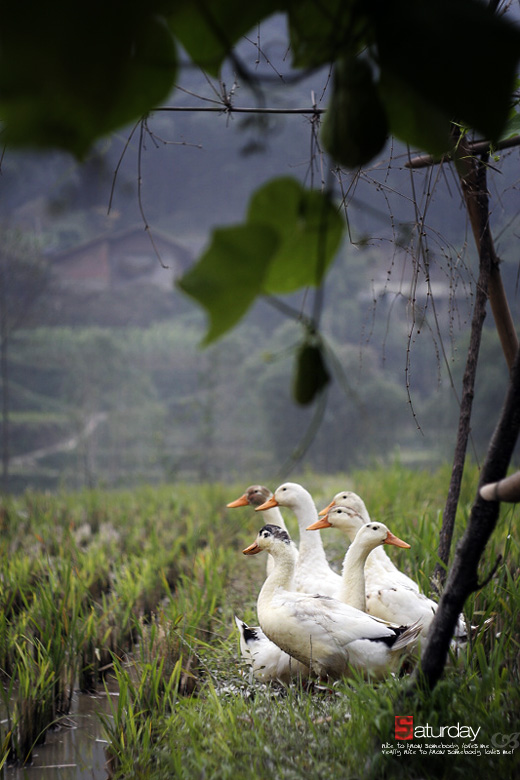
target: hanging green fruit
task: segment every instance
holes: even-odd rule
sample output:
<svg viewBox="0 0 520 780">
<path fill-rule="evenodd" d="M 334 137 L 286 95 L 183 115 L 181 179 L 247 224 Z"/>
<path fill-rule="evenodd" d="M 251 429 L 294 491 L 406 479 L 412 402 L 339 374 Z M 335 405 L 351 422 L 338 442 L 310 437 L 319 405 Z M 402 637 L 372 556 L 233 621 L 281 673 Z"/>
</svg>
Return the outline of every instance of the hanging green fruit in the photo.
<svg viewBox="0 0 520 780">
<path fill-rule="evenodd" d="M 323 147 L 336 163 L 348 168 L 356 168 L 368 163 L 382 150 L 389 132 L 387 115 L 374 80 L 371 66 L 366 60 L 358 57 L 338 58 L 335 65 L 332 94 L 322 125 L 321 136 Z"/>
<path fill-rule="evenodd" d="M 330 382 L 330 375 L 326 366 L 321 345 L 314 336 L 310 336 L 299 347 L 296 357 L 293 385 L 293 396 L 296 402 L 301 405 L 309 405 L 319 393 Z"/>
</svg>

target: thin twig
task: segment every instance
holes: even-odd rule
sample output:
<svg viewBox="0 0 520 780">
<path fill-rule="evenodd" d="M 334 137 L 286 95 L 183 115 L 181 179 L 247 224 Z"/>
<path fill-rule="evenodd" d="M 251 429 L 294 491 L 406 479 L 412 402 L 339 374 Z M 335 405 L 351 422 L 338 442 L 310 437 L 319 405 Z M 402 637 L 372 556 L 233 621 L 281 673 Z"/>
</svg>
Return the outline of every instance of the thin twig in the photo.
<svg viewBox="0 0 520 780">
<path fill-rule="evenodd" d="M 162 259 L 158 248 L 155 243 L 144 209 L 142 198 L 142 153 L 144 142 L 144 133 L 147 129 L 146 122 L 146 118 L 143 118 L 140 123 L 140 131 L 138 151 L 138 201 L 139 209 L 145 228 L 145 230 L 160 264 L 163 269 L 168 269 L 170 266 L 165 265 Z"/>
<path fill-rule="evenodd" d="M 110 214 L 111 209 L 115 190 L 115 186 L 119 170 L 129 146 L 132 138 L 137 128 L 140 124 L 141 120 L 139 120 L 134 126 L 131 131 L 126 141 L 125 145 L 117 163 L 113 176 L 111 189 L 107 211 L 107 214 Z"/>
</svg>

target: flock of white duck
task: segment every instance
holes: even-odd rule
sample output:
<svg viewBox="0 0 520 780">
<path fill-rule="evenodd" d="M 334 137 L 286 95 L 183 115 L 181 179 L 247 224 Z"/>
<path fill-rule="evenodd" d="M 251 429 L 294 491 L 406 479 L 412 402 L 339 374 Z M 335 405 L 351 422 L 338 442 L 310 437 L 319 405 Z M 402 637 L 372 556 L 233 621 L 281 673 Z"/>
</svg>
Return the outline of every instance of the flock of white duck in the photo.
<svg viewBox="0 0 520 780">
<path fill-rule="evenodd" d="M 263 682 L 275 680 L 287 683 L 291 678 L 315 676 L 336 679 L 356 669 L 376 679 L 397 671 L 406 657 L 413 656 L 419 643 L 427 637 L 437 604 L 420 592 L 417 584 L 394 565 L 382 547 L 386 544 L 406 548 L 411 546 L 394 536 L 384 524 L 371 520 L 363 500 L 350 490 L 338 493 L 330 504 L 318 514 L 312 495 L 300 484 L 288 482 L 279 486 L 273 494 L 263 485 L 250 486 L 243 495 L 226 506 L 231 508 L 249 505 L 263 514 L 264 524 L 253 543 L 242 552 L 249 556 L 265 550 L 268 554 L 267 577 L 258 597 L 257 607 L 259 626 L 252 627 L 237 618 L 242 656 L 250 664 L 254 677 Z M 335 527 L 346 534 L 351 542 L 344 559 L 341 575 L 333 571 L 327 560 L 320 535 L 320 528 Z M 299 528 L 299 549 L 291 540 L 279 507 L 286 507 L 295 514 Z M 466 640 L 468 631 L 461 615 L 453 640 L 455 645 Z"/>
</svg>

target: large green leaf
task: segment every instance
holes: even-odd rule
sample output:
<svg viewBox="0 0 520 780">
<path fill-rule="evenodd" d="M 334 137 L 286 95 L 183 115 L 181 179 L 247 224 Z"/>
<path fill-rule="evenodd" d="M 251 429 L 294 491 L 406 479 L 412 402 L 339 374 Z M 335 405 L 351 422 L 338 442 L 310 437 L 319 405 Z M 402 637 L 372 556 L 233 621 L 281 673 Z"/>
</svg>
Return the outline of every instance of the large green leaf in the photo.
<svg viewBox="0 0 520 780">
<path fill-rule="evenodd" d="M 178 282 L 178 287 L 197 301 L 209 314 L 210 326 L 204 340 L 206 344 L 218 338 L 235 325 L 259 296 L 266 294 L 286 294 L 306 286 L 320 284 L 324 274 L 333 259 L 341 241 L 344 225 L 338 211 L 327 196 L 317 191 L 307 190 L 298 182 L 290 178 L 282 178 L 268 182 L 253 195 L 249 207 L 247 220 L 244 224 L 215 230 L 209 247 L 196 264 Z"/>
<path fill-rule="evenodd" d="M 264 281 L 264 292 L 274 294 L 285 294 L 310 285 L 316 286 L 320 284 L 339 247 L 343 233 L 344 223 L 337 208 L 327 195 L 315 190 L 306 189 L 294 179 L 282 177 L 267 183 L 252 196 L 248 212 L 248 221 L 253 224 L 264 225 L 276 230 L 279 238 L 277 250 Z"/>
<path fill-rule="evenodd" d="M 299 0 L 288 3 L 289 11 L 289 29 L 293 64 L 297 67 L 314 67 L 333 62 L 339 55 L 345 55 L 347 49 L 352 50 L 353 54 L 357 53 L 364 29 L 366 17 L 360 10 L 357 0 Z"/>
<path fill-rule="evenodd" d="M 432 104 L 419 92 L 388 71 L 384 71 L 379 82 L 379 91 L 386 110 L 389 123 L 392 134 L 414 147 L 426 150 L 432 154 L 441 156 L 452 148 L 453 142 L 450 134 L 452 125 L 449 116 Z"/>
<path fill-rule="evenodd" d="M 194 62 L 216 78 L 219 74 L 220 67 L 234 44 L 264 18 L 283 8 L 285 3 L 274 0 L 257 0 L 252 3 L 245 3 L 241 0 L 193 0 L 189 2 L 177 2 L 169 17 L 172 30 Z"/>
<path fill-rule="evenodd" d="M 378 61 L 385 85 L 392 81 L 392 96 L 385 96 L 397 133 L 406 141 L 422 140 L 427 149 L 437 140 L 426 126 L 435 115 L 463 122 L 496 141 L 507 124 L 513 78 L 520 54 L 520 32 L 475 0 L 340 0 L 263 0 L 245 5 L 241 0 L 148 0 L 95 0 L 77 7 L 65 0 L 19 2 L 4 3 L 0 28 L 0 116 L 4 128 L 3 141 L 12 144 L 63 148 L 81 157 L 97 138 L 138 118 L 167 98 L 176 79 L 177 59 L 172 30 L 194 61 L 216 76 L 231 47 L 255 24 L 278 10 L 288 12 L 293 62 L 298 67 L 314 67 L 355 55 L 363 45 Z M 399 83 L 404 91 L 400 97 L 394 89 Z M 427 111 L 421 113 L 419 95 Z"/>
<path fill-rule="evenodd" d="M 8 3 L 3 6 L 0 28 L 0 114 L 4 127 L 3 141 L 13 145 L 26 145 L 67 149 L 81 158 L 97 138 L 136 119 L 166 98 L 175 82 L 177 63 L 175 42 L 164 18 L 155 12 L 163 3 L 157 0 L 144 4 L 138 0 L 95 0 L 77 7 L 68 0 L 54 0 L 50 3 L 28 0 L 22 3 Z"/>
<path fill-rule="evenodd" d="M 508 139 L 512 137 L 516 136 L 520 134 L 520 114 L 516 110 L 512 111 L 507 123 L 504 129 L 502 136 L 500 140 Z"/>
<path fill-rule="evenodd" d="M 367 6 L 374 29 L 380 66 L 383 72 L 387 71 L 443 114 L 469 125 L 493 140 L 497 140 L 508 118 L 512 88 L 517 64 L 520 54 L 520 31 L 487 10 L 482 3 L 468 0 L 375 0 Z"/>
<path fill-rule="evenodd" d="M 267 270 L 278 245 L 278 236 L 276 231 L 268 227 L 248 224 L 215 230 L 209 247 L 195 266 L 186 273 L 177 283 L 178 287 L 193 298 L 206 309 L 210 320 L 210 326 L 203 343 L 208 344 L 236 325 L 263 289 L 263 283 Z"/>
</svg>

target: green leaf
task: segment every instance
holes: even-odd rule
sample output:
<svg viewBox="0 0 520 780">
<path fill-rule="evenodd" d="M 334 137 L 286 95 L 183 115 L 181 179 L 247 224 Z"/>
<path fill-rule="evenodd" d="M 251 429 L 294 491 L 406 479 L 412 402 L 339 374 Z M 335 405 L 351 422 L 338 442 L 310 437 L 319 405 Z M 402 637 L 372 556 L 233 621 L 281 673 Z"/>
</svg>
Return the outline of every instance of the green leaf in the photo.
<svg viewBox="0 0 520 780">
<path fill-rule="evenodd" d="M 376 0 L 366 6 L 373 25 L 381 70 L 390 74 L 417 94 L 422 94 L 426 102 L 451 119 L 462 122 L 479 131 L 491 140 L 498 140 L 508 118 L 511 96 L 520 49 L 520 31 L 492 13 L 481 3 L 473 0 Z"/>
<path fill-rule="evenodd" d="M 4 127 L 3 141 L 10 144 L 63 148 L 82 158 L 97 138 L 138 118 L 164 100 L 174 84 L 177 66 L 175 42 L 164 18 L 154 12 L 161 0 L 147 4 L 134 0 L 124 3 L 94 0 L 77 8 L 64 0 L 46 3 L 29 0 L 23 3 L 7 3 L 3 10 L 0 32 L 0 114 Z"/>
<path fill-rule="evenodd" d="M 248 211 L 248 220 L 250 224 L 261 225 L 276 230 L 279 240 L 277 249 L 264 280 L 264 292 L 270 294 L 287 294 L 308 285 L 316 286 L 320 284 L 339 247 L 343 233 L 344 223 L 337 208 L 327 195 L 315 190 L 306 189 L 294 179 L 282 177 L 267 183 L 253 195 Z"/>
<path fill-rule="evenodd" d="M 366 16 L 362 13 L 356 0 L 323 0 L 319 3 L 314 0 L 298 0 L 289 4 L 289 28 L 293 65 L 298 68 L 315 67 L 333 62 L 341 54 L 345 54 L 347 49 L 352 49 L 352 54 L 356 54 L 361 41 L 361 34 L 365 27 Z"/>
<path fill-rule="evenodd" d="M 275 0 L 257 0 L 253 3 L 245 3 L 240 0 L 197 0 L 193 2 L 178 2 L 169 17 L 171 28 L 193 61 L 213 76 L 218 77 L 221 66 L 234 44 L 264 18 L 283 8 L 284 4 Z"/>
<path fill-rule="evenodd" d="M 203 343 L 207 345 L 236 325 L 262 291 L 265 276 L 278 244 L 277 232 L 269 227 L 249 224 L 215 230 L 209 247 L 195 266 L 191 269 L 178 281 L 177 286 L 205 308 L 210 318 L 210 326 Z"/>
<path fill-rule="evenodd" d="M 344 226 L 342 218 L 328 197 L 317 191 L 307 190 L 293 178 L 281 178 L 269 182 L 257 191 L 251 199 L 246 224 L 215 230 L 209 247 L 196 264 L 178 281 L 177 286 L 205 308 L 210 318 L 210 326 L 203 343 L 208 344 L 237 324 L 259 295 L 289 293 L 306 286 L 319 285 L 340 244 Z"/>
<path fill-rule="evenodd" d="M 169 94 L 173 86 L 177 70 L 177 57 L 174 40 L 165 19 L 158 16 L 151 16 L 143 25 L 140 33 L 135 40 L 133 56 L 129 59 L 121 81 L 115 104 L 105 116 L 105 122 L 110 128 L 121 126 L 122 115 L 125 114 L 125 121 L 142 115 L 151 109 L 157 107 Z"/>
<path fill-rule="evenodd" d="M 432 154 L 440 156 L 450 151 L 453 145 L 450 134 L 451 130 L 451 118 L 427 101 L 424 95 L 387 71 L 383 71 L 379 85 L 379 89 L 387 114 L 392 134 L 414 147 L 427 150 Z"/>
<path fill-rule="evenodd" d="M 507 123 L 505 127 L 500 140 L 504 140 L 515 136 L 520 134 L 520 114 L 515 110 L 511 114 Z"/>
</svg>

